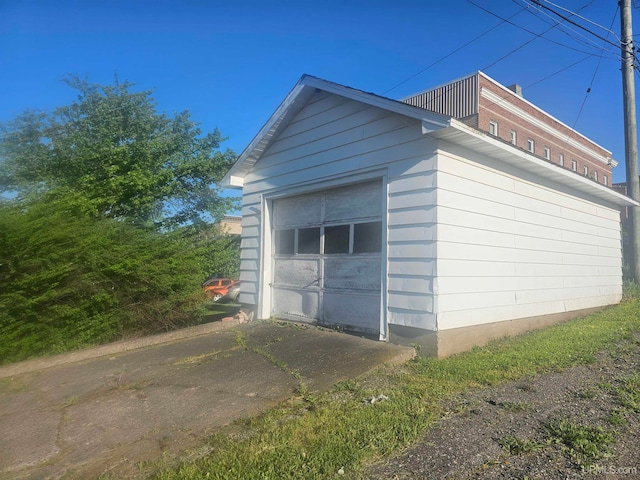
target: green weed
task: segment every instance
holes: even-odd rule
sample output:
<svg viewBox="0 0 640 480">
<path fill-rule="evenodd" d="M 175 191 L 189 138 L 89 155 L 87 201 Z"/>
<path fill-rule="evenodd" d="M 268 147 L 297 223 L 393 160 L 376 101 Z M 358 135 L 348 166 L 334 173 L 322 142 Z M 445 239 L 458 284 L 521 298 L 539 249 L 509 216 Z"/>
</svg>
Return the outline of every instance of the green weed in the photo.
<svg viewBox="0 0 640 480">
<path fill-rule="evenodd" d="M 626 417 L 627 413 L 625 409 L 614 409 L 605 419 L 608 423 L 614 426 L 623 426 L 628 422 Z"/>
<path fill-rule="evenodd" d="M 600 459 L 609 457 L 611 454 L 609 447 L 614 438 L 612 433 L 604 430 L 600 427 L 592 427 L 573 423 L 567 420 L 559 420 L 551 423 L 547 426 L 547 431 L 551 443 L 559 444 L 566 450 L 580 463 L 591 465 Z"/>
<path fill-rule="evenodd" d="M 243 349 L 247 349 L 247 339 L 248 341 L 246 334 L 240 330 L 236 330 L 235 335 L 235 342 L 237 346 Z"/>
<path fill-rule="evenodd" d="M 636 374 L 624 380 L 622 387 L 617 390 L 618 400 L 621 405 L 636 413 L 640 413 L 640 375 Z"/>
<path fill-rule="evenodd" d="M 579 399 L 586 400 L 590 400 L 595 398 L 596 397 L 596 393 L 594 390 L 590 389 L 585 389 L 583 390 L 577 390 L 572 392 L 573 396 L 574 396 Z"/>
<path fill-rule="evenodd" d="M 511 455 L 518 455 L 531 452 L 536 451 L 543 447 L 543 444 L 537 441 L 533 440 L 517 438 L 516 436 L 508 435 L 497 441 L 498 443 L 503 449 L 508 451 Z"/>
<path fill-rule="evenodd" d="M 335 384 L 334 389 L 337 391 L 348 391 L 352 392 L 357 390 L 357 383 L 353 380 L 349 379 Z"/>
<path fill-rule="evenodd" d="M 508 401 L 506 402 L 501 402 L 499 405 L 506 410 L 512 412 L 520 412 L 528 410 L 531 408 L 531 405 L 525 402 L 512 402 Z"/>
<path fill-rule="evenodd" d="M 70 396 L 66 397 L 63 403 L 63 408 L 65 408 L 77 404 L 79 399 L 77 396 Z"/>
</svg>

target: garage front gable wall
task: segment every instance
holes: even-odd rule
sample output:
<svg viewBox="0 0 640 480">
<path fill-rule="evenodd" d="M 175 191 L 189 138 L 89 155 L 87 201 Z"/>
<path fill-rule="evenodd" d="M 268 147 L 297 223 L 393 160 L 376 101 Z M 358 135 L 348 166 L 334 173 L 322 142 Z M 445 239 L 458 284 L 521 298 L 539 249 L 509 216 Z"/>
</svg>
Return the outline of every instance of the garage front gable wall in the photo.
<svg viewBox="0 0 640 480">
<path fill-rule="evenodd" d="M 432 293 L 434 258 L 426 258 L 432 251 L 435 221 L 433 205 L 436 140 L 424 135 L 422 121 L 319 90 L 277 136 L 243 180 L 243 232 L 241 246 L 241 302 L 258 306 L 260 318 L 271 317 L 275 305 L 270 285 L 277 274 L 274 264 L 272 230 L 279 228 L 279 219 L 273 207 L 279 200 L 294 199 L 290 206 L 283 202 L 281 208 L 299 207 L 309 225 L 317 223 L 319 213 L 306 203 L 313 204 L 314 191 L 319 196 L 327 190 L 366 183 L 375 179 L 380 184 L 381 198 L 380 212 L 384 238 L 379 282 L 381 290 L 389 293 L 381 300 L 390 320 L 396 318 L 421 328 L 433 328 L 435 324 Z"/>
</svg>

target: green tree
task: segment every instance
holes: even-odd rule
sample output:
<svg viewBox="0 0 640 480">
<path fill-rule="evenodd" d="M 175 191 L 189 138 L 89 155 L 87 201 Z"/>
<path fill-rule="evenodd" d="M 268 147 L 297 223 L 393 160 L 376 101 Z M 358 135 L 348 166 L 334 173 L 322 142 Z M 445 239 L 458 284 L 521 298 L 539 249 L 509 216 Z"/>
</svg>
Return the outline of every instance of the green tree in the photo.
<svg viewBox="0 0 640 480">
<path fill-rule="evenodd" d="M 186 241 L 190 242 L 191 247 L 198 253 L 201 263 L 201 267 L 207 277 L 212 276 L 226 277 L 235 279 L 239 278 L 240 270 L 240 237 L 227 234 L 221 230 L 219 224 L 209 224 L 199 223 L 182 228 L 181 233 Z"/>
<path fill-rule="evenodd" d="M 235 199 L 220 196 L 216 185 L 235 160 L 235 153 L 217 150 L 224 139 L 218 130 L 203 135 L 198 123 L 192 122 L 188 110 L 170 117 L 157 111 L 151 91 L 132 92 L 133 83 L 116 81 L 110 85 L 99 85 L 77 77 L 67 77 L 66 83 L 79 92 L 77 100 L 50 113 L 27 111 L 0 127 L 0 192 L 13 192 L 23 199 L 46 193 L 51 198 L 82 197 L 80 202 L 85 212 L 100 218 L 108 218 L 164 228 L 173 228 L 202 219 L 218 218 L 235 206 Z"/>
<path fill-rule="evenodd" d="M 214 221 L 235 206 L 235 199 L 220 196 L 217 183 L 235 160 L 234 152 L 218 150 L 223 139 L 218 131 L 204 135 L 187 111 L 170 117 L 157 111 L 150 91 L 134 92 L 129 82 L 103 86 L 70 76 L 66 83 L 80 92 L 75 102 L 48 113 L 27 111 L 0 127 L 0 363 L 79 348 L 140 334 L 145 334 L 198 323 L 204 314 L 201 282 L 213 271 L 235 276 L 239 266 L 239 245 L 219 232 Z"/>
</svg>

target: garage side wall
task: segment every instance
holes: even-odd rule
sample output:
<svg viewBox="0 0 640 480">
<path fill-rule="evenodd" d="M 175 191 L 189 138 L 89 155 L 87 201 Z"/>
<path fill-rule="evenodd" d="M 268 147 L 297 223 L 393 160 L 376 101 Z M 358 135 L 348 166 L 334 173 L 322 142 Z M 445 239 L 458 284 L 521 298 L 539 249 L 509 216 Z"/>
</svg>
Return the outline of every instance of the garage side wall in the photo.
<svg viewBox="0 0 640 480">
<path fill-rule="evenodd" d="M 437 232 L 438 270 L 436 307 L 439 330 L 583 310 L 619 302 L 622 294 L 621 244 L 619 214 L 616 208 L 578 194 L 559 184 L 552 184 L 475 153 L 444 147 L 438 158 Z"/>
<path fill-rule="evenodd" d="M 382 280 L 384 314 L 389 322 L 433 329 L 435 325 L 433 294 L 435 230 L 435 154 L 437 140 L 424 135 L 419 121 L 319 90 L 268 148 L 244 180 L 241 256 L 241 303 L 258 306 L 258 315 L 261 319 L 270 315 L 269 283 L 271 279 L 270 206 L 272 200 L 362 182 L 376 178 L 384 178 L 383 196 L 387 204 L 383 214 L 384 234 Z"/>
</svg>

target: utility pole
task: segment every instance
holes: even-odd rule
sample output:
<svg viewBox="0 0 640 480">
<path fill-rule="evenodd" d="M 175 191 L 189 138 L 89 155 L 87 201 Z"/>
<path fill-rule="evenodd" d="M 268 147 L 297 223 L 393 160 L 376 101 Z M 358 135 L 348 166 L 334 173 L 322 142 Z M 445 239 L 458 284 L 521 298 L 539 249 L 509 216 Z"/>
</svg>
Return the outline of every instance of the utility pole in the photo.
<svg viewBox="0 0 640 480">
<path fill-rule="evenodd" d="M 625 155 L 627 194 L 636 201 L 640 201 L 640 182 L 638 172 L 638 141 L 636 117 L 635 89 L 634 76 L 635 60 L 632 30 L 631 0 L 619 0 L 621 15 L 621 29 L 622 71 L 625 141 Z M 631 277 L 636 283 L 640 283 L 640 212 L 637 206 L 628 207 L 630 229 L 629 229 L 631 253 L 628 257 L 630 261 Z"/>
</svg>

